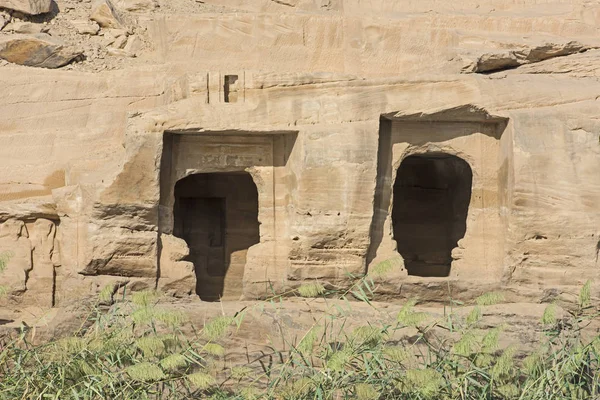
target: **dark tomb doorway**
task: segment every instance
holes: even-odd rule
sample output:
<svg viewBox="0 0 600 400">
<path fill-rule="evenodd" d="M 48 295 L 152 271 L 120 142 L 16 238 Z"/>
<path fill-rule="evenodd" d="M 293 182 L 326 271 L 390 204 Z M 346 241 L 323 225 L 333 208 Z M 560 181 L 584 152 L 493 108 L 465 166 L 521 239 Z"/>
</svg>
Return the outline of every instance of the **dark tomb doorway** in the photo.
<svg viewBox="0 0 600 400">
<path fill-rule="evenodd" d="M 428 153 L 426 154 L 409 156 L 403 160 L 398 170 L 393 189 L 393 202 L 392 219 L 394 239 L 396 240 L 398 252 L 402 255 L 409 275 L 428 277 L 449 277 L 452 259 L 451 253 L 460 239 L 464 237 L 466 230 L 466 222 L 471 195 L 472 179 L 472 170 L 467 162 L 456 156 L 440 153 Z"/>
<path fill-rule="evenodd" d="M 174 234 L 186 241 L 190 250 L 189 260 L 194 264 L 197 279 L 196 292 L 203 301 L 217 301 L 223 298 L 238 298 L 242 293 L 243 276 L 248 248 L 259 242 L 258 201 L 258 192 L 250 174 L 246 172 L 232 173 L 202 173 L 189 176 L 177 182 L 175 187 L 174 224 Z"/>
</svg>

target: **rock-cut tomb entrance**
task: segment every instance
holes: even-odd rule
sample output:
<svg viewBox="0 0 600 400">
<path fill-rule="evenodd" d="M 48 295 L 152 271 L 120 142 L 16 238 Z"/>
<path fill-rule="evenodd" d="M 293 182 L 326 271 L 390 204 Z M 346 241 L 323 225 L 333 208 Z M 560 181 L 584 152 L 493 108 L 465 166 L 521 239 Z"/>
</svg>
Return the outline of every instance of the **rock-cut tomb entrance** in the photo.
<svg viewBox="0 0 600 400">
<path fill-rule="evenodd" d="M 464 236 L 466 231 L 466 222 L 471 195 L 472 172 L 468 163 L 459 157 L 442 153 L 427 153 L 419 155 L 412 155 L 405 158 L 398 169 L 393 189 L 392 221 L 393 235 L 398 247 L 398 252 L 402 255 L 408 274 L 427 277 L 444 277 L 449 275 L 452 260 L 451 251 Z"/>
<path fill-rule="evenodd" d="M 258 214 L 258 192 L 250 174 L 246 172 L 232 172 L 230 173 L 201 173 L 191 175 L 178 181 L 175 187 L 174 226 L 173 234 L 185 240 L 190 250 L 189 260 L 194 264 L 197 279 L 196 292 L 203 301 L 218 301 L 224 294 L 225 277 L 240 286 L 236 291 L 241 292 L 247 249 L 260 242 Z"/>
</svg>

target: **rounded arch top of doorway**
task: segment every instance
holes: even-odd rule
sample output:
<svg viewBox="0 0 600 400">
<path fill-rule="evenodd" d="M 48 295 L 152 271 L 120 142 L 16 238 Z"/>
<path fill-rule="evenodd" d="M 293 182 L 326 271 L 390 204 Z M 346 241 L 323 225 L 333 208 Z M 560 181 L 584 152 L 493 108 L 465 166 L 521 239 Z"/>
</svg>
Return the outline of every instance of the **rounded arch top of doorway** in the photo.
<svg viewBox="0 0 600 400">
<path fill-rule="evenodd" d="M 470 166 L 463 158 L 449 154 L 436 152 L 410 155 L 403 159 L 398 168 L 393 188 L 392 218 L 393 236 L 397 244 L 397 249 L 403 258 L 408 274 L 425 277 L 447 277 L 450 273 L 452 258 L 451 254 L 458 242 L 466 234 L 466 223 L 471 196 L 473 174 Z"/>
<path fill-rule="evenodd" d="M 243 279 L 247 249 L 260 242 L 258 214 L 258 190 L 253 178 L 247 171 L 232 172 L 196 173 L 181 179 L 175 184 L 174 222 L 173 231 L 174 235 L 185 240 L 190 250 L 188 258 L 194 265 L 196 277 L 196 292 L 203 301 L 218 301 L 224 299 L 239 299 L 243 291 Z"/>
</svg>

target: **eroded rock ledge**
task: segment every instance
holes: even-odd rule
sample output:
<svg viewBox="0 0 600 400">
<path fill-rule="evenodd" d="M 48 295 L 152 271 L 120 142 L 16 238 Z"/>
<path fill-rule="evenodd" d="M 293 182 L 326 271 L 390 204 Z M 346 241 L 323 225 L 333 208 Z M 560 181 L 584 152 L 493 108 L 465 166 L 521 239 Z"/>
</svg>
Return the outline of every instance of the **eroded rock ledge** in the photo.
<svg viewBox="0 0 600 400">
<path fill-rule="evenodd" d="M 536 63 L 553 58 L 567 56 L 584 52 L 591 48 L 578 42 L 572 41 L 565 43 L 547 43 L 538 46 L 515 50 L 508 50 L 500 52 L 485 53 L 473 61 L 467 62 L 461 71 L 464 73 L 491 73 L 516 68 L 523 65 Z"/>
</svg>

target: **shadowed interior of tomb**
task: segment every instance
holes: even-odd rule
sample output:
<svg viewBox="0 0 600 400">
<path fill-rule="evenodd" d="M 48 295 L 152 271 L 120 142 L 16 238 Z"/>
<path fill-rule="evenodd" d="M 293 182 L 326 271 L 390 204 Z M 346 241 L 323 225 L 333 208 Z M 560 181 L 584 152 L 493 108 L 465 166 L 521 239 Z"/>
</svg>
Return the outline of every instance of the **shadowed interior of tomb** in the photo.
<svg viewBox="0 0 600 400">
<path fill-rule="evenodd" d="M 466 219 L 471 196 L 472 172 L 467 162 L 456 156 L 438 153 L 410 156 L 404 159 L 399 167 L 393 189 L 393 204 L 392 219 L 394 239 L 397 243 L 398 252 L 402 255 L 409 275 L 432 277 L 444 277 L 449 275 L 452 261 L 451 252 L 466 232 Z"/>
<path fill-rule="evenodd" d="M 189 176 L 177 182 L 175 189 L 174 222 L 174 235 L 184 239 L 190 249 L 189 260 L 194 264 L 197 281 L 196 292 L 203 301 L 216 301 L 222 298 L 238 299 L 242 293 L 242 285 L 247 249 L 259 242 L 258 201 L 258 192 L 251 176 L 245 172 L 232 173 L 202 173 Z"/>
</svg>

